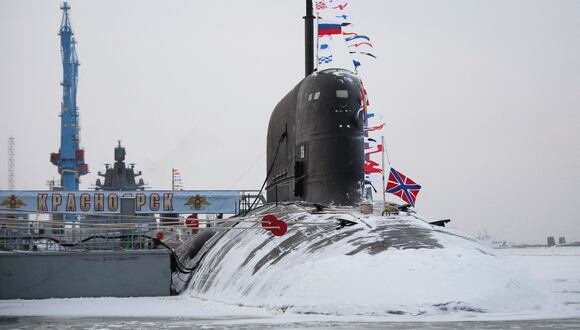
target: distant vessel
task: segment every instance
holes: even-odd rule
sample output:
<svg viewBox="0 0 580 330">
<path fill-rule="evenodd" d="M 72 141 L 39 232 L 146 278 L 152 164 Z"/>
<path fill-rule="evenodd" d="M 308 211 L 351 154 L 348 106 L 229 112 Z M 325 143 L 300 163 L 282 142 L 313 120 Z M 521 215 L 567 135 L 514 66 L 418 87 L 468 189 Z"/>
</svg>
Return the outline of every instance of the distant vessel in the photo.
<svg viewBox="0 0 580 330">
<path fill-rule="evenodd" d="M 507 242 L 506 241 L 502 241 L 496 240 L 484 229 L 484 233 L 479 233 L 476 239 L 487 246 L 493 248 L 503 248 L 508 246 Z"/>
<path fill-rule="evenodd" d="M 106 168 L 104 174 L 99 171 L 98 175 L 105 178 L 103 184 L 99 178 L 95 184 L 95 190 L 110 191 L 127 191 L 144 190 L 145 184 L 141 177 L 137 183 L 135 178 L 143 174 L 139 171 L 137 174 L 134 169 L 134 165 L 133 163 L 129 169 L 124 162 L 126 153 L 125 148 L 121 146 L 121 141 L 119 141 L 117 146 L 114 150 L 115 162 L 112 168 L 109 164 L 105 164 Z"/>
</svg>

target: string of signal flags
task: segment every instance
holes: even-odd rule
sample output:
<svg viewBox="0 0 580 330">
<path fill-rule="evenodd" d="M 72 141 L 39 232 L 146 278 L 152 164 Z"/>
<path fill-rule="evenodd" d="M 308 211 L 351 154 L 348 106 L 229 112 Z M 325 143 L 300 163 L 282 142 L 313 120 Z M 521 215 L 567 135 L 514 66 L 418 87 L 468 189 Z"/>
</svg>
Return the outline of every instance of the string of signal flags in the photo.
<svg viewBox="0 0 580 330">
<path fill-rule="evenodd" d="M 314 3 L 317 14 L 317 34 L 318 38 L 317 55 L 317 62 L 319 66 L 332 66 L 338 51 L 346 49 L 351 58 L 355 73 L 361 80 L 361 105 L 358 116 L 362 114 L 364 121 L 365 143 L 364 158 L 365 188 L 371 188 L 375 190 L 373 183 L 381 182 L 383 197 L 385 193 L 390 193 L 400 198 L 408 204 L 414 207 L 417 196 L 422 187 L 411 179 L 391 166 L 389 160 L 388 164 L 390 168 L 388 182 L 385 178 L 385 157 L 384 138 L 381 136 L 381 143 L 375 138 L 369 136 L 369 133 L 375 134 L 381 132 L 385 126 L 385 122 L 369 124 L 369 120 L 381 120 L 383 116 L 367 111 L 370 104 L 366 90 L 359 74 L 359 69 L 366 58 L 377 59 L 377 57 L 373 52 L 373 45 L 370 36 L 352 31 L 351 16 L 349 12 L 351 6 L 347 0 L 318 0 Z M 382 169 L 379 163 L 371 159 L 371 156 L 382 154 Z M 339 44 L 335 43 L 338 38 Z"/>
</svg>

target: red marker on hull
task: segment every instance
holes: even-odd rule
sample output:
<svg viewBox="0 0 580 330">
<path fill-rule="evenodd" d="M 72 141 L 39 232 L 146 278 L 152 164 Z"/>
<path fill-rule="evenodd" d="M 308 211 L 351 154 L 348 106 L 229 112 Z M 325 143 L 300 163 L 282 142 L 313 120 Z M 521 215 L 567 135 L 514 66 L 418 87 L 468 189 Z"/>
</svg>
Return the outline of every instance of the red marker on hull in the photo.
<svg viewBox="0 0 580 330">
<path fill-rule="evenodd" d="M 273 235 L 278 236 L 282 236 L 286 233 L 288 229 L 287 225 L 284 221 L 277 218 L 276 216 L 272 215 L 267 215 L 262 218 L 261 223 L 261 224 L 264 229 L 271 231 Z"/>
</svg>

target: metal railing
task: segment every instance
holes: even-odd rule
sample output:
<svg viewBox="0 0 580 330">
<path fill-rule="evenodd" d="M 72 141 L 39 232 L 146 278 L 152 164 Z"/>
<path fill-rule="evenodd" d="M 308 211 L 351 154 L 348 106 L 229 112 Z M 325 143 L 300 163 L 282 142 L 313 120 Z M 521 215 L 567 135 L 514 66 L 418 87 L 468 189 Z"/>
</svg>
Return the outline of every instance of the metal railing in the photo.
<svg viewBox="0 0 580 330">
<path fill-rule="evenodd" d="M 238 214 L 245 214 L 255 201 L 256 199 L 256 202 L 253 207 L 253 209 L 257 208 L 263 205 L 267 202 L 266 201 L 263 195 L 258 195 L 259 191 L 257 190 L 246 190 L 241 192 L 240 199 L 237 206 Z"/>
<path fill-rule="evenodd" d="M 156 249 L 161 239 L 166 240 L 183 241 L 195 231 L 185 225 L 183 219 L 178 219 L 173 223 L 141 222 L 111 223 L 97 222 L 84 219 L 80 222 L 71 222 L 43 220 L 32 220 L 0 218 L 0 251 L 61 251 L 84 250 L 133 250 Z"/>
</svg>

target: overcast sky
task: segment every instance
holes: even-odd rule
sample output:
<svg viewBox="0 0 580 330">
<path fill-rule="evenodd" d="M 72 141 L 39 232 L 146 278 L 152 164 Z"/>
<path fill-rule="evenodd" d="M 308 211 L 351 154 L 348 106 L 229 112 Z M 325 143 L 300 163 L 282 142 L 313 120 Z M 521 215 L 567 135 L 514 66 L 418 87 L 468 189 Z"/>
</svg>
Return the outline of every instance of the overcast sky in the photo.
<svg viewBox="0 0 580 330">
<path fill-rule="evenodd" d="M 392 165 L 422 185 L 416 208 L 422 215 L 434 219 L 451 218 L 453 227 L 476 236 L 485 229 L 498 239 L 544 243 L 547 235 L 566 236 L 568 240 L 580 240 L 580 110 L 580 0 L 472 0 L 410 1 L 350 0 L 350 6 L 356 31 L 371 36 L 378 60 L 364 62 L 362 71 L 373 111 L 383 115 L 387 124 L 384 133 Z M 71 19 L 78 43 L 77 50 L 81 64 L 78 91 L 82 144 L 91 173 L 83 177 L 81 189 L 89 189 L 106 163 L 113 163 L 113 149 L 120 138 L 127 149 L 127 162 L 134 162 L 151 189 L 170 189 L 172 168 L 180 169 L 186 189 L 258 189 L 265 177 L 265 150 L 267 125 L 272 108 L 303 77 L 303 1 L 157 1 L 127 0 L 123 1 L 71 1 Z M 62 14 L 59 1 L 0 0 L 0 144 L 0 189 L 7 189 L 7 137 L 16 137 L 16 189 L 45 190 L 47 180 L 59 177 L 48 156 L 59 149 L 62 68 L 58 32 Z"/>
</svg>

